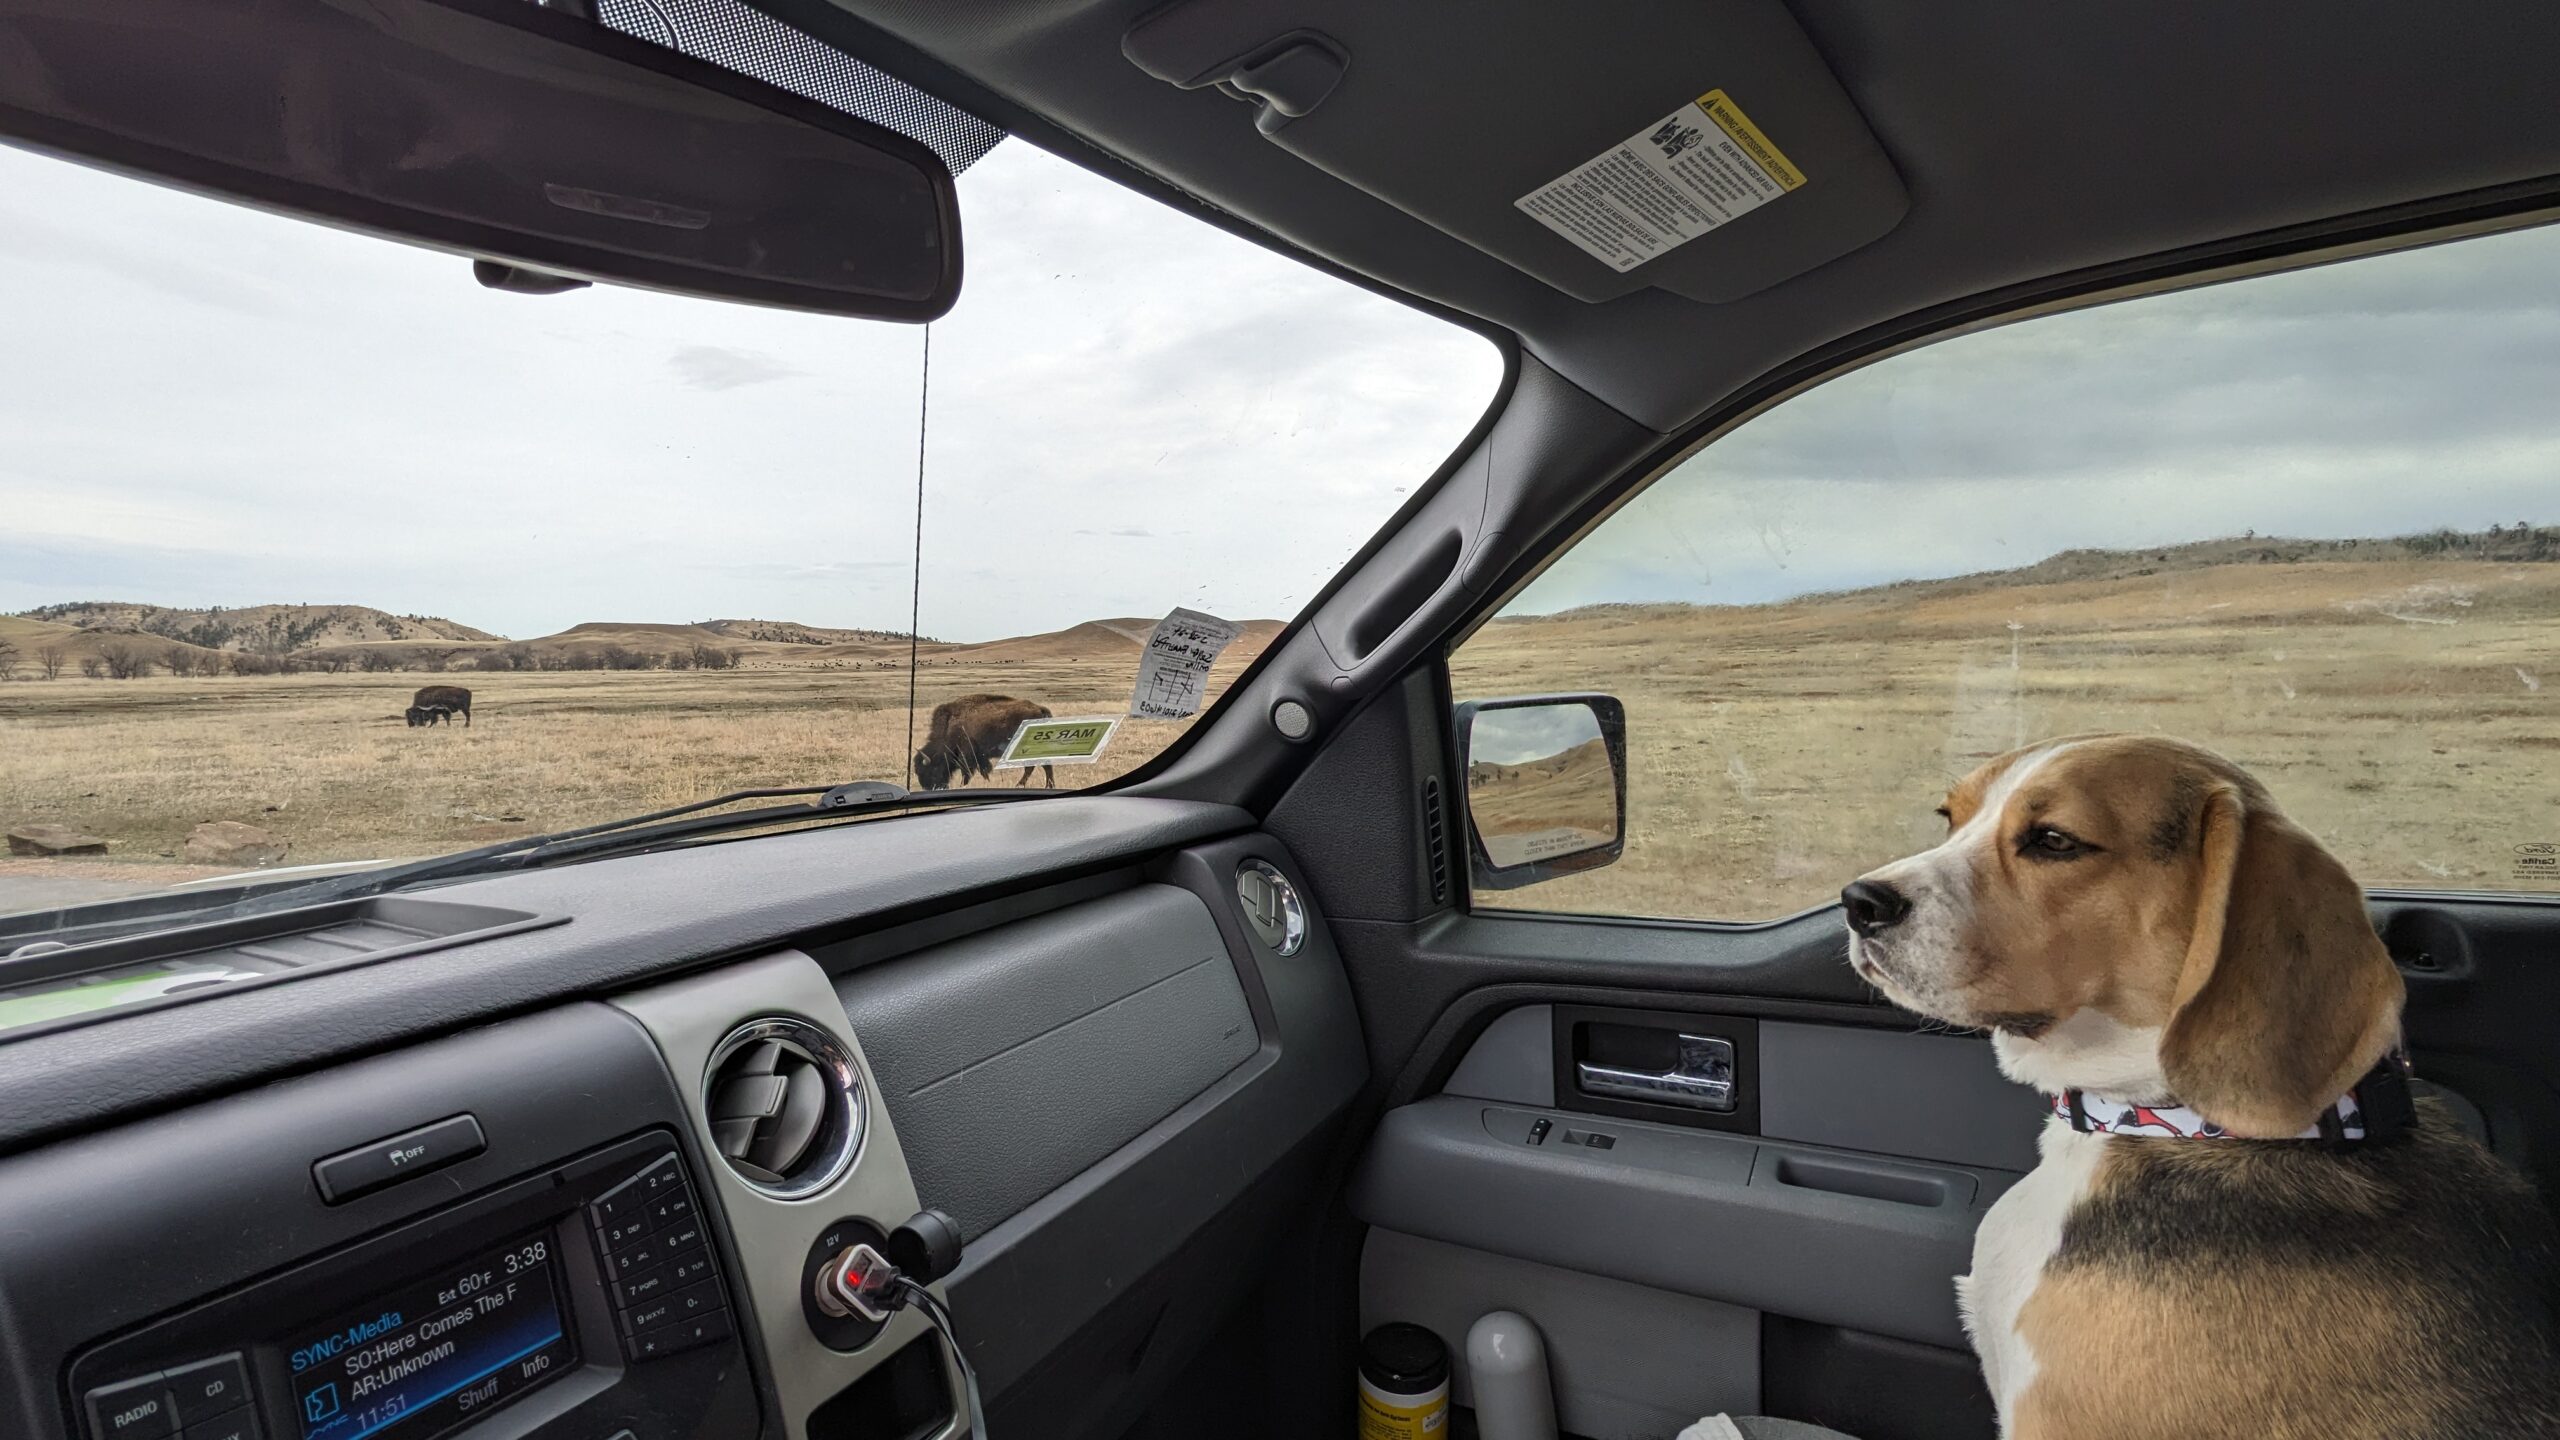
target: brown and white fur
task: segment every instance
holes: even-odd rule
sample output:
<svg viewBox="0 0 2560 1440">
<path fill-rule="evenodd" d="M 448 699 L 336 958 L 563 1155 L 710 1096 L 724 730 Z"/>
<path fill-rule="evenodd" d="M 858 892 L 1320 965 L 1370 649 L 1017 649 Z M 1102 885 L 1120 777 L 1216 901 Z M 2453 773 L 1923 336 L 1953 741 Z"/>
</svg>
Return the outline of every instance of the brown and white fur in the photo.
<svg viewBox="0 0 2560 1440">
<path fill-rule="evenodd" d="M 2178 1139 L 2079 1133 L 2058 1117 L 2045 1122 L 2038 1166 L 1985 1215 L 1957 1298 L 2009 1438 L 2560 1436 L 2560 1242 L 2530 1187 L 2423 1101 L 2416 1126 L 2396 1140 L 2340 1148 L 2302 1141 Z M 1989 1029 L 2003 1073 L 2049 1094 L 2072 1088 L 2141 1103 L 2183 1103 L 2239 1136 L 2288 1136 L 2302 1131 L 2398 1042 L 2404 989 L 2348 872 L 2236 765 L 2200 748 L 2159 738 L 2099 734 L 2050 741 L 1991 759 L 1947 794 L 1945 842 L 1870 873 L 1848 889 L 1852 967 L 1899 1005 L 1954 1024 Z"/>
</svg>

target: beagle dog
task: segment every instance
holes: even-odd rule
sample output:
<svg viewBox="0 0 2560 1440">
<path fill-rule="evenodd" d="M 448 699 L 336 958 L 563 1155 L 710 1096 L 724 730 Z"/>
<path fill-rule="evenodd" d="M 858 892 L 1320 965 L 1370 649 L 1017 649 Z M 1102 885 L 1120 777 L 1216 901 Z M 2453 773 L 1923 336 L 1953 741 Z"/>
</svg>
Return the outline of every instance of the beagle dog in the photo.
<svg viewBox="0 0 2560 1440">
<path fill-rule="evenodd" d="M 2238 1437 L 2560 1436 L 2560 1238 L 2529 1184 L 2469 1139 L 2434 1101 L 2410 1102 L 2399 1047 L 2404 988 L 2349 873 L 2236 765 L 2199 747 L 2153 737 L 2090 734 L 1999 755 L 1954 786 L 1940 810 L 1950 830 L 1939 846 L 1875 870 L 1844 889 L 1851 966 L 1898 1005 L 1957 1026 L 1989 1029 L 2002 1072 L 2053 1097 L 2036 1167 L 1986 1214 L 1956 1297 L 2009 1438 Z"/>
</svg>

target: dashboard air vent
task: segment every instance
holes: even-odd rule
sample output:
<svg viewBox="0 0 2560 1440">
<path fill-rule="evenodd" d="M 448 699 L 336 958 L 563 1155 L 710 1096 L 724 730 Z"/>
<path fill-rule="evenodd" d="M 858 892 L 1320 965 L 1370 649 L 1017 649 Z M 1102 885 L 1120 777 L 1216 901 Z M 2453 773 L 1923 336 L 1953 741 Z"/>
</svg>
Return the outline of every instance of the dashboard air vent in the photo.
<svg viewBox="0 0 2560 1440">
<path fill-rule="evenodd" d="M 734 1172 L 750 1186 L 778 1198 L 797 1199 L 822 1191 L 844 1173 L 860 1150 L 867 1109 L 859 1069 L 844 1046 L 819 1026 L 793 1017 L 767 1017 L 739 1026 L 714 1049 L 706 1071 L 703 1100 L 715 1148 Z"/>
</svg>

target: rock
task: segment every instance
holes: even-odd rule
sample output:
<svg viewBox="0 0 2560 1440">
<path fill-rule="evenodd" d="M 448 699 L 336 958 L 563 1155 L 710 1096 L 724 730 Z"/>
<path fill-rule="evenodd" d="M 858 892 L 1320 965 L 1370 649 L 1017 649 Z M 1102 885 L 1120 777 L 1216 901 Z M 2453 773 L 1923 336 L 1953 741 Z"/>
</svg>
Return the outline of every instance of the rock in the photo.
<svg viewBox="0 0 2560 1440">
<path fill-rule="evenodd" d="M 8 850 L 11 855 L 48 857 L 71 856 L 101 856 L 107 853 L 107 841 L 77 832 L 66 826 L 47 824 L 30 824 L 11 831 L 7 835 Z"/>
<path fill-rule="evenodd" d="M 212 821 L 195 826 L 183 846 L 184 857 L 189 863 L 251 867 L 273 864 L 284 858 L 288 844 L 266 830 L 236 821 Z"/>
</svg>

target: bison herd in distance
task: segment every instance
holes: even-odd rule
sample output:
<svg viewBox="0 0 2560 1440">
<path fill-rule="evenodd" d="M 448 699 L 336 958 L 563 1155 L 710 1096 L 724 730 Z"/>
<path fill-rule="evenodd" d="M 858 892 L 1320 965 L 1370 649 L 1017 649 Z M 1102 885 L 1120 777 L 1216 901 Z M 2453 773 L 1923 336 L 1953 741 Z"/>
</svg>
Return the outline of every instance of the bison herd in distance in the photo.
<svg viewBox="0 0 2560 1440">
<path fill-rule="evenodd" d="M 982 692 L 941 703 L 932 712 L 923 744 L 912 757 L 912 772 L 918 789 L 934 792 L 975 779 L 990 779 L 1012 738 L 1024 722 L 1053 717 L 1047 706 L 1005 695 Z M 418 688 L 403 715 L 410 729 L 445 724 L 457 717 L 466 728 L 471 724 L 472 692 L 466 687 L 439 684 Z M 1045 784 L 1055 787 L 1055 766 L 1043 765 Z M 1024 766 L 1016 788 L 1028 785 L 1033 767 Z"/>
</svg>

